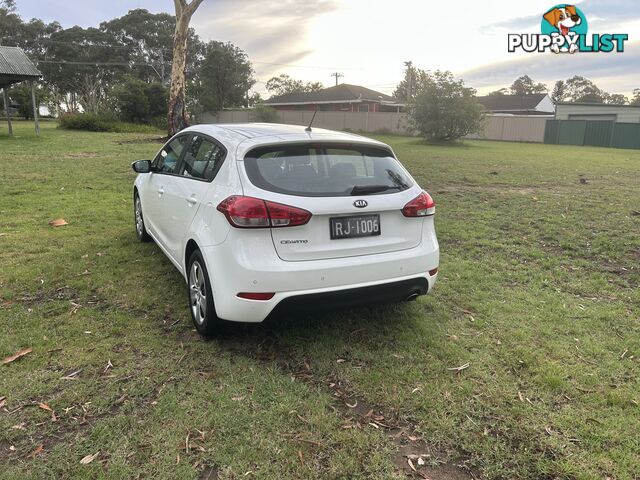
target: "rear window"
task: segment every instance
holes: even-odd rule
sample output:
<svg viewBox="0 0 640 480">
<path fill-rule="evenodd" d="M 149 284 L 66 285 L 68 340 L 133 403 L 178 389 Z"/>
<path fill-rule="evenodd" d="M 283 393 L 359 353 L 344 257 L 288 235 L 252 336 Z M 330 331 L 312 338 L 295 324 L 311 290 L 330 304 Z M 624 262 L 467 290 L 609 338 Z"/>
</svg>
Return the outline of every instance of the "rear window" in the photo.
<svg viewBox="0 0 640 480">
<path fill-rule="evenodd" d="M 367 195 L 395 193 L 409 188 L 414 184 L 388 149 L 368 146 L 344 145 L 290 144 L 284 145 L 261 147 L 250 151 L 245 158 L 245 167 L 250 180 L 256 187 L 273 192 L 302 196 L 334 196 Z"/>
</svg>

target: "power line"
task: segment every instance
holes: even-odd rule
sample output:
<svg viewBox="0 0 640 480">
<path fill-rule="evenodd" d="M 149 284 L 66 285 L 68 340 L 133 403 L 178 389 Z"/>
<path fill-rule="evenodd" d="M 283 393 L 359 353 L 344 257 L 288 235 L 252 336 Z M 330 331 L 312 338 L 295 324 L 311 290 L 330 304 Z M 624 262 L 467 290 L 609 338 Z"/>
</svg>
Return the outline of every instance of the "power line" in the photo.
<svg viewBox="0 0 640 480">
<path fill-rule="evenodd" d="M 95 43 L 82 43 L 61 41 L 49 39 L 41 39 L 39 45 L 43 47 L 45 43 L 51 44 L 70 45 L 84 48 L 87 47 L 91 47 L 119 49 L 126 49 L 133 50 L 137 48 L 135 46 L 119 45 L 115 45 Z M 148 47 L 147 45 L 147 50 L 156 52 L 161 50 L 166 51 L 172 51 L 168 48 L 156 47 Z"/>
<path fill-rule="evenodd" d="M 82 61 L 73 61 L 51 60 L 35 60 L 37 63 L 54 64 L 85 65 L 96 66 L 152 66 L 159 65 L 159 62 L 153 63 L 127 62 L 116 62 Z M 169 65 L 169 62 L 165 62 L 165 64 Z"/>
<path fill-rule="evenodd" d="M 344 67 L 328 66 L 308 65 L 290 64 L 286 63 L 270 62 L 249 59 L 250 63 L 279 66 L 285 66 L 299 68 L 304 68 L 330 70 L 338 69 L 343 70 L 362 70 L 362 67 Z M 88 47 L 107 48 L 115 48 L 132 50 L 137 52 L 141 51 L 134 46 L 118 45 L 90 44 L 86 44 L 46 39 L 42 39 L 40 45 L 44 47 L 43 43 L 51 43 L 76 46 L 84 48 Z M 161 51 L 168 52 L 172 52 L 172 49 L 160 47 L 147 47 L 147 50 L 151 52 L 157 52 Z"/>
</svg>

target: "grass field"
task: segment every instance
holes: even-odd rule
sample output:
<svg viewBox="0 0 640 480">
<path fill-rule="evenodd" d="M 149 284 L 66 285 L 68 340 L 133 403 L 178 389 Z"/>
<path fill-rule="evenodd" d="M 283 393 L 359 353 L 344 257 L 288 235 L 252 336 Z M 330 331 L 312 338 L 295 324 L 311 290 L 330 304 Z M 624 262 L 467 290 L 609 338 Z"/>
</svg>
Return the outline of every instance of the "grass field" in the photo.
<svg viewBox="0 0 640 480">
<path fill-rule="evenodd" d="M 159 147 L 151 135 L 68 132 L 45 123 L 41 138 L 34 137 L 31 124 L 18 123 L 14 139 L 0 129 L 0 359 L 28 347 L 33 352 L 0 367 L 0 476 L 4 479 L 45 478 L 405 478 L 458 479 L 479 478 L 638 479 L 640 468 L 640 151 L 486 142 L 465 142 L 463 146 L 428 146 L 413 138 L 382 137 L 437 202 L 436 225 L 441 246 L 441 273 L 433 294 L 410 304 L 287 319 L 272 325 L 233 328 L 211 341 L 202 341 L 191 327 L 183 279 L 155 245 L 136 243 L 133 224 L 131 160 L 151 157 Z M 70 224 L 54 229 L 47 223 L 61 217 Z"/>
</svg>

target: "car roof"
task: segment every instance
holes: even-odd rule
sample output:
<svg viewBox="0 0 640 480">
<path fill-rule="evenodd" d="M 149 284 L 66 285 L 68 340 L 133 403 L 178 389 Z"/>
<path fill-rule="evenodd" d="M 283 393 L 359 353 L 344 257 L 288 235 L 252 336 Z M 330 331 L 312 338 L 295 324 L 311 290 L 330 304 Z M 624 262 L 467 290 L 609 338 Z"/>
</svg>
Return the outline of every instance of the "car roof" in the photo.
<svg viewBox="0 0 640 480">
<path fill-rule="evenodd" d="M 273 123 L 236 123 L 232 124 L 200 124 L 187 128 L 182 132 L 195 131 L 215 137 L 224 137 L 230 141 L 234 140 L 238 144 L 250 139 L 254 140 L 252 144 L 271 143 L 279 139 L 285 141 L 290 140 L 294 137 L 298 137 L 302 134 L 308 136 L 310 140 L 337 141 L 351 141 L 360 143 L 364 142 L 385 145 L 376 140 L 350 133 L 336 131 L 315 127 L 311 127 L 311 132 L 307 132 L 305 126 Z M 266 137 L 278 137 L 276 138 L 264 138 Z"/>
<path fill-rule="evenodd" d="M 346 143 L 377 146 L 388 150 L 395 156 L 391 147 L 377 140 L 355 134 L 312 127 L 311 132 L 306 131 L 307 126 L 269 123 L 238 123 L 236 124 L 205 124 L 195 125 L 184 130 L 180 133 L 193 132 L 211 136 L 223 144 L 239 161 L 243 160 L 246 154 L 256 147 L 286 143 L 329 142 L 342 142 Z"/>
</svg>

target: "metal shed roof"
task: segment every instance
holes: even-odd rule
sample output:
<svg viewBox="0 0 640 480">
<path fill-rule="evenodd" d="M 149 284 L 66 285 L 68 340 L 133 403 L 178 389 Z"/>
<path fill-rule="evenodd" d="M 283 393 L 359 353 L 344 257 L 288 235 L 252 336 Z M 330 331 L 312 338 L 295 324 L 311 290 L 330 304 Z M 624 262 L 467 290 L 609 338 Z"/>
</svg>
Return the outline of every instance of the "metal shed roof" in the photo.
<svg viewBox="0 0 640 480">
<path fill-rule="evenodd" d="M 0 46 L 0 88 L 5 88 L 13 84 L 26 80 L 35 80 L 41 77 L 41 74 L 22 49 L 15 47 Z"/>
</svg>

